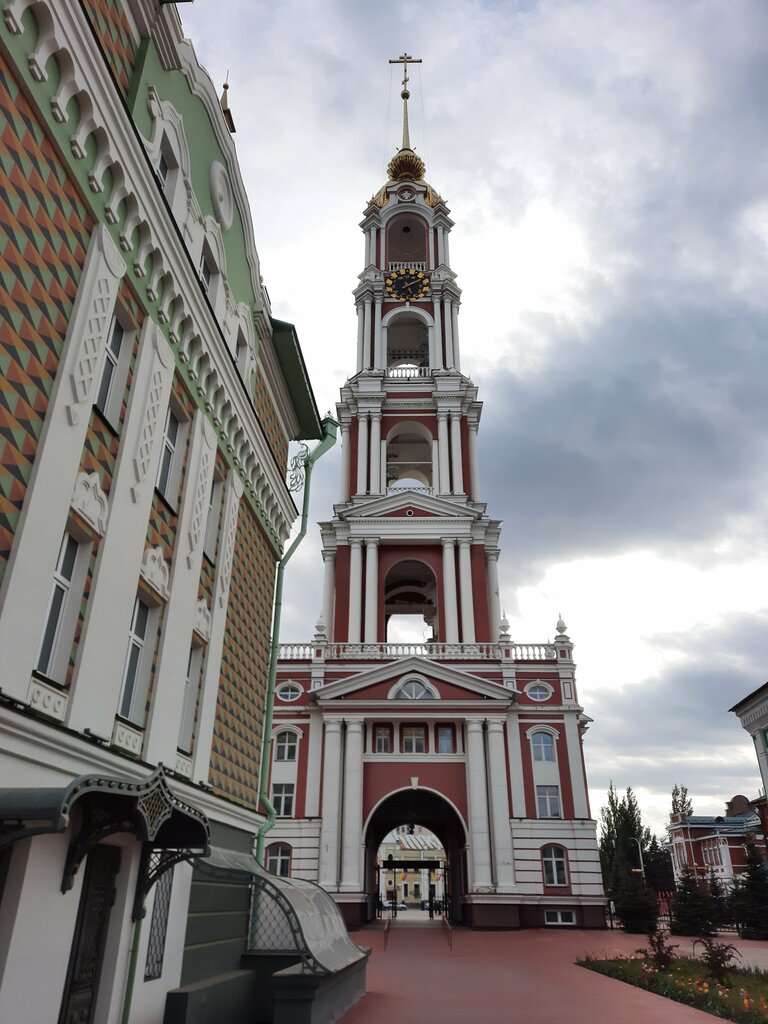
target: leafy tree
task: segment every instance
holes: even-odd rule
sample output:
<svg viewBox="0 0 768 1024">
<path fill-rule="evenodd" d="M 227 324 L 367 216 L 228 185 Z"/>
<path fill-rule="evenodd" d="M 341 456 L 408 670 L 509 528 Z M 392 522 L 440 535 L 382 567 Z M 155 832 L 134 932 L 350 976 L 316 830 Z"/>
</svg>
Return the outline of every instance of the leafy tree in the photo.
<svg viewBox="0 0 768 1024">
<path fill-rule="evenodd" d="M 627 874 L 622 880 L 615 894 L 614 899 L 616 911 L 625 932 L 652 934 L 656 931 L 658 920 L 658 905 L 656 893 L 645 883 L 639 875 Z"/>
<path fill-rule="evenodd" d="M 745 872 L 737 879 L 733 894 L 733 905 L 740 936 L 749 939 L 768 939 L 768 866 L 753 841 L 746 844 L 747 860 L 747 867 Z"/>
<path fill-rule="evenodd" d="M 716 912 L 709 891 L 700 886 L 692 867 L 686 863 L 679 876 L 673 901 L 670 928 L 673 935 L 710 936 L 715 932 L 714 920 Z"/>
<path fill-rule="evenodd" d="M 600 858 L 605 887 L 610 896 L 616 900 L 618 892 L 626 879 L 639 869 L 638 840 L 644 856 L 651 840 L 651 831 L 643 826 L 639 807 L 632 788 L 628 787 L 624 796 L 620 797 L 611 781 L 606 804 L 601 810 Z"/>
<path fill-rule="evenodd" d="M 681 814 L 689 816 L 694 814 L 692 802 L 689 796 L 687 787 L 681 784 L 675 783 L 672 792 L 672 801 L 671 814 Z"/>
</svg>

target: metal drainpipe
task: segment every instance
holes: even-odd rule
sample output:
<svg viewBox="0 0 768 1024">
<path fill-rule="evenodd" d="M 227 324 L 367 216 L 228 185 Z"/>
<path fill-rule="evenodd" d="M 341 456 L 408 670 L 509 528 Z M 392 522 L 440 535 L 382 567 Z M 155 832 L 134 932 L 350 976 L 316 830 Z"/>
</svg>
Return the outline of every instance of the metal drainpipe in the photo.
<svg viewBox="0 0 768 1024">
<path fill-rule="evenodd" d="M 313 451 L 304 457 L 304 489 L 301 522 L 299 532 L 290 546 L 278 563 L 273 614 L 272 634 L 264 724 L 259 790 L 257 806 L 261 803 L 267 811 L 266 820 L 258 830 L 255 855 L 257 862 L 263 866 L 266 834 L 274 827 L 276 812 L 268 797 L 268 787 L 271 743 L 270 738 L 272 727 L 282 605 L 283 582 L 285 567 L 306 534 L 309 509 L 311 475 L 315 462 L 336 443 L 339 427 L 338 422 L 329 416 L 322 420 L 323 438 Z"/>
</svg>

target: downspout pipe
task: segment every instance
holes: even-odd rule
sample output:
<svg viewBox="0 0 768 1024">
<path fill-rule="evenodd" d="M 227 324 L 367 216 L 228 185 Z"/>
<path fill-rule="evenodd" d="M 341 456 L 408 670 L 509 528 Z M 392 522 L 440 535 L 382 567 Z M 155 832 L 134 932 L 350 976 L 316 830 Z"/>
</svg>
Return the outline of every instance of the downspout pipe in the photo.
<svg viewBox="0 0 768 1024">
<path fill-rule="evenodd" d="M 267 833 L 275 826 L 276 812 L 268 797 L 271 738 L 281 619 L 283 586 L 285 567 L 306 535 L 308 522 L 312 472 L 315 464 L 337 441 L 339 423 L 330 416 L 322 420 L 323 437 L 318 445 L 305 457 L 303 502 L 300 529 L 290 546 L 278 563 L 276 579 L 269 668 L 268 674 L 258 800 L 257 806 L 262 805 L 268 814 L 257 834 L 255 855 L 258 863 L 264 866 L 264 852 Z"/>
</svg>

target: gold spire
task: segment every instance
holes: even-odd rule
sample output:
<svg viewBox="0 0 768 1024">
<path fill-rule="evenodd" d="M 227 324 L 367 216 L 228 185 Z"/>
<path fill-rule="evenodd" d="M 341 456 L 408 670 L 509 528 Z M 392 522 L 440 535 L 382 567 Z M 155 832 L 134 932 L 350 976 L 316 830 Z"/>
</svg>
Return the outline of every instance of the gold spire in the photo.
<svg viewBox="0 0 768 1024">
<path fill-rule="evenodd" d="M 400 63 L 404 65 L 404 73 L 401 96 L 404 104 L 403 111 L 403 132 L 401 148 L 388 165 L 387 172 L 390 180 L 412 180 L 419 181 L 423 179 L 425 172 L 425 164 L 418 155 L 411 149 L 409 133 L 408 110 L 408 101 L 410 94 L 408 87 L 409 78 L 408 73 L 408 63 L 422 63 L 421 59 L 414 58 L 405 53 L 396 59 L 390 59 L 389 64 Z"/>
</svg>

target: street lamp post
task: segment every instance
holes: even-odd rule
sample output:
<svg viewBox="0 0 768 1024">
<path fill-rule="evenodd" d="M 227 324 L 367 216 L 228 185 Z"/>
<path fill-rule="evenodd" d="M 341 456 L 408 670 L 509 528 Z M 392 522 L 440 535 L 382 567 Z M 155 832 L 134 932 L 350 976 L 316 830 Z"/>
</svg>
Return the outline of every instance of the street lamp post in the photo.
<svg viewBox="0 0 768 1024">
<path fill-rule="evenodd" d="M 635 842 L 638 848 L 640 864 L 640 872 L 644 881 L 646 880 L 643 857 L 641 844 L 639 838 L 635 837 L 629 837 L 631 841 Z M 632 869 L 636 871 L 638 869 Z"/>
</svg>

